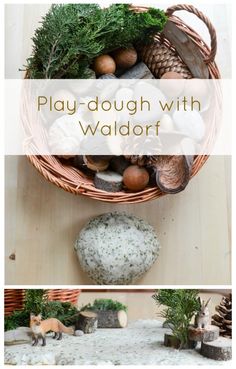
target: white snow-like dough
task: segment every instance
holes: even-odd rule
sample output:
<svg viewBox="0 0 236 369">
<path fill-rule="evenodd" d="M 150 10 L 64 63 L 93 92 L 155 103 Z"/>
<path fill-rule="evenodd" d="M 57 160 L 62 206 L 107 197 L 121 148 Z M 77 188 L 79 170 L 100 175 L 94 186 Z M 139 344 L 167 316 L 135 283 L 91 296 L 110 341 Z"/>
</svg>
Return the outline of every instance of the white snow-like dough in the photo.
<svg viewBox="0 0 236 369">
<path fill-rule="evenodd" d="M 153 228 L 143 220 L 129 214 L 113 212 L 101 215 L 89 221 L 89 222 L 80 233 L 78 239 L 76 240 L 75 247 L 82 269 L 86 272 L 93 281 L 99 284 L 128 284 L 132 283 L 142 276 L 152 265 L 158 257 L 160 247 L 158 238 Z"/>
</svg>

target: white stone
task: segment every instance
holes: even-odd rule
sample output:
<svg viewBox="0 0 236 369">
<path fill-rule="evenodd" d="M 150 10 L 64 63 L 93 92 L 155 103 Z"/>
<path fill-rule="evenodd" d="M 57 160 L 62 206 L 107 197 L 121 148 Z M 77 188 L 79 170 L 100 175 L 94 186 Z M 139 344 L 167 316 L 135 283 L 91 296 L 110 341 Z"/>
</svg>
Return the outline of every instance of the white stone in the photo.
<svg viewBox="0 0 236 369">
<path fill-rule="evenodd" d="M 162 109 L 158 108 L 158 102 L 161 101 L 163 106 L 165 105 L 166 99 L 164 95 L 161 90 L 152 85 L 152 84 L 142 80 L 136 83 L 134 89 L 134 94 L 133 99 L 137 101 L 141 101 L 141 99 L 150 102 L 150 110 L 147 103 L 143 103 L 142 111 L 139 109 L 137 113 L 133 118 L 134 122 L 151 124 L 155 123 L 162 117 L 163 113 Z"/>
<path fill-rule="evenodd" d="M 166 114 L 164 114 L 161 119 L 160 124 L 160 131 L 162 130 L 166 132 L 173 132 L 174 128 L 174 124 L 172 119 L 170 115 Z"/>
<path fill-rule="evenodd" d="M 81 133 L 78 123 L 80 120 L 84 125 L 84 121 L 82 117 L 79 113 L 75 113 L 77 114 L 71 115 L 66 114 L 55 120 L 49 130 L 48 142 L 52 153 L 57 154 L 74 154 L 79 153 L 79 146 L 82 140 Z"/>
<path fill-rule="evenodd" d="M 188 105 L 185 112 L 183 109 L 177 110 L 173 113 L 173 118 L 176 128 L 180 133 L 184 134 L 188 137 L 192 138 L 195 142 L 199 142 L 203 139 L 205 132 L 205 124 L 200 113 L 199 112 L 195 110 L 191 110 L 191 109 Z"/>
<path fill-rule="evenodd" d="M 82 269 L 86 272 L 92 280 L 99 284 L 127 284 L 132 283 L 142 276 L 152 265 L 158 257 L 160 247 L 158 238 L 153 228 L 143 220 L 128 214 L 115 212 L 101 215 L 93 219 L 82 229 L 76 242 L 75 247 Z"/>
<path fill-rule="evenodd" d="M 31 342 L 32 338 L 31 337 L 31 329 L 28 327 L 19 327 L 19 328 L 12 330 L 11 330 L 4 332 L 4 341 L 5 345 L 12 345 L 24 343 Z"/>
</svg>

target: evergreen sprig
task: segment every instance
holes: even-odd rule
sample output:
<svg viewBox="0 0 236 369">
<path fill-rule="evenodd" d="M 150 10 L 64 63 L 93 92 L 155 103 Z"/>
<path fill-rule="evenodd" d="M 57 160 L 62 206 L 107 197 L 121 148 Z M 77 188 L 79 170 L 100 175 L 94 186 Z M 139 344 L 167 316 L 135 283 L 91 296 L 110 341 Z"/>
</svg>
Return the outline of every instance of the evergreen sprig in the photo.
<svg viewBox="0 0 236 369">
<path fill-rule="evenodd" d="M 118 311 L 122 310 L 127 311 L 127 306 L 117 301 L 110 299 L 95 299 L 93 303 L 94 304 L 88 304 L 82 307 L 81 310 L 81 311 L 86 310 L 92 310 L 94 311 L 99 310 L 106 311 L 110 310 L 114 311 Z"/>
<path fill-rule="evenodd" d="M 148 42 L 153 35 L 163 29 L 167 19 L 163 11 L 152 8 L 143 13 L 136 13 L 129 9 L 129 4 L 114 4 L 107 8 L 102 9 L 96 4 L 57 4 L 52 6 L 43 19 L 41 27 L 36 30 L 33 39 L 33 47 L 32 56 L 28 58 L 26 68 L 28 72 L 28 76 L 35 79 L 42 78 L 89 78 L 89 67 L 96 56 L 110 52 L 115 49 L 121 47 L 129 47 L 132 43 L 139 42 L 144 43 Z"/>
</svg>

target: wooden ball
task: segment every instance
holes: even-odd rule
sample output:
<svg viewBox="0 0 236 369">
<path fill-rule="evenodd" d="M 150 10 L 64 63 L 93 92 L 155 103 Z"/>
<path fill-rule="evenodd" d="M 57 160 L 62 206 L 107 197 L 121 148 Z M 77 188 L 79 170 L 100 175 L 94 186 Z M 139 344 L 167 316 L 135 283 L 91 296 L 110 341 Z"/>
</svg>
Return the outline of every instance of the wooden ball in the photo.
<svg viewBox="0 0 236 369">
<path fill-rule="evenodd" d="M 111 74 L 115 73 L 116 68 L 116 64 L 113 58 L 109 55 L 101 55 L 94 59 L 93 68 L 96 74 L 99 75 L 107 74 Z"/>
<path fill-rule="evenodd" d="M 183 79 L 182 75 L 179 73 L 172 71 L 168 72 L 167 72 L 162 75 L 161 79 Z"/>
<path fill-rule="evenodd" d="M 175 97 L 179 96 L 182 92 L 184 88 L 185 84 L 185 80 L 182 76 L 182 75 L 176 72 L 173 72 L 169 71 L 171 72 L 167 72 L 161 77 L 160 84 L 160 88 L 161 90 L 166 96 L 174 98 Z M 171 80 L 177 80 L 179 81 L 174 82 Z"/>
<path fill-rule="evenodd" d="M 131 165 L 124 171 L 123 176 L 123 182 L 126 187 L 130 190 L 135 191 L 140 191 L 144 189 L 147 185 L 149 181 L 149 175 L 148 171 L 144 168 L 136 165 Z"/>
<path fill-rule="evenodd" d="M 136 50 L 133 48 L 119 48 L 113 53 L 113 57 L 118 68 L 125 69 L 127 69 L 131 67 L 137 62 L 137 58 L 138 58 Z"/>
</svg>

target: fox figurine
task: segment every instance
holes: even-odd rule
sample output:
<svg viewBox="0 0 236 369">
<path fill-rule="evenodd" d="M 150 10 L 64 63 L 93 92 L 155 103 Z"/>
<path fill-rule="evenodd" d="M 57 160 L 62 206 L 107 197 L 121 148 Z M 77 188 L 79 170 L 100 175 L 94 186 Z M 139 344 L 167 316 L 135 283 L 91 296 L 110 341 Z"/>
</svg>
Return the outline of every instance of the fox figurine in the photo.
<svg viewBox="0 0 236 369">
<path fill-rule="evenodd" d="M 63 339 L 62 338 L 62 333 L 73 334 L 74 330 L 65 326 L 58 320 L 54 318 L 50 318 L 45 320 L 42 320 L 42 318 L 41 314 L 37 315 L 31 314 L 30 317 L 30 327 L 32 331 L 32 333 L 33 341 L 32 346 L 36 346 L 37 345 L 39 341 L 39 337 L 43 338 L 42 339 L 42 346 L 46 346 L 46 333 L 50 331 L 54 332 L 54 334 L 53 338 L 59 340 Z"/>
</svg>

